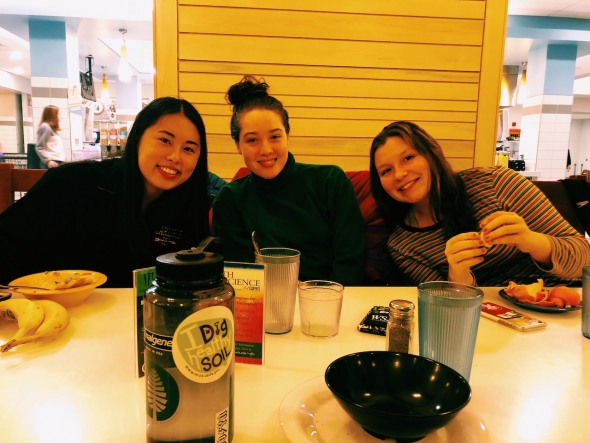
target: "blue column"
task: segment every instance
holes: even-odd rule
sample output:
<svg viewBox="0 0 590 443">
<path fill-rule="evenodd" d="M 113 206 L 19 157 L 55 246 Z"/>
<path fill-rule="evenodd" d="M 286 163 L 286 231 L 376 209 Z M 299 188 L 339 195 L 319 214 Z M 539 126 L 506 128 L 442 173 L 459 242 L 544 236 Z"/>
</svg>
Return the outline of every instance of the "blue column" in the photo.
<svg viewBox="0 0 590 443">
<path fill-rule="evenodd" d="M 65 22 L 40 20 L 30 19 L 29 24 L 30 52 L 31 56 L 31 75 L 37 77 L 50 77 L 67 78 L 67 64 L 66 31 Z"/>
<path fill-rule="evenodd" d="M 575 77 L 575 69 L 577 50 L 577 43 L 565 44 L 556 44 L 541 43 L 532 46 L 530 50 L 527 69 L 528 95 L 530 97 L 542 95 L 573 95 L 573 84 Z"/>
<path fill-rule="evenodd" d="M 57 106 L 60 110 L 60 124 L 61 130 L 59 134 L 63 140 L 66 160 L 71 159 L 70 128 L 70 121 L 68 101 L 69 82 L 68 77 L 68 58 L 66 42 L 66 27 L 65 22 L 33 19 L 29 19 L 29 28 L 31 73 L 31 82 L 34 132 L 36 133 L 44 108 L 49 105 Z"/>
<path fill-rule="evenodd" d="M 566 165 L 570 131 L 577 50 L 577 42 L 548 43 L 539 41 L 530 48 L 527 69 L 527 97 L 523 106 L 521 129 L 520 154 L 524 154 L 528 170 L 534 170 L 540 173 L 540 180 L 558 180 L 567 176 Z"/>
</svg>

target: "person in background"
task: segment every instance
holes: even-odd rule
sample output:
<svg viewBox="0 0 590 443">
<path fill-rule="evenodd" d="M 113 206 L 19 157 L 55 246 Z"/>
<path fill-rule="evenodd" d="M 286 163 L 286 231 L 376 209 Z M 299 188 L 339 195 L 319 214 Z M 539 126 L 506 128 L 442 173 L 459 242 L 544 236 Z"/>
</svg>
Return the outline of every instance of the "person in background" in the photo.
<svg viewBox="0 0 590 443">
<path fill-rule="evenodd" d="M 0 215 L 0 231 L 8 235 L 0 235 L 0 283 L 5 284 L 20 276 L 51 270 L 87 270 L 101 272 L 108 277 L 106 287 L 133 287 L 132 270 L 155 265 L 156 256 L 196 246 L 209 234 L 209 214 L 207 146 L 204 122 L 198 112 L 188 101 L 164 96 L 153 101 L 139 112 L 131 129 L 124 154 L 121 158 L 98 161 L 71 162 L 50 170 L 20 199 Z"/>
<path fill-rule="evenodd" d="M 299 280 L 319 279 L 335 281 L 344 285 L 360 285 L 363 276 L 365 236 L 363 219 L 351 182 L 339 166 L 298 164 L 288 149 L 290 128 L 288 114 L 281 102 L 267 93 L 268 83 L 246 75 L 241 81 L 229 88 L 226 98 L 233 108 L 230 124 L 231 136 L 251 173 L 222 187 L 213 203 L 213 231 L 223 242 L 225 259 L 229 261 L 255 262 L 251 236 L 254 230 L 260 247 L 286 247 L 301 251 Z"/>
<path fill-rule="evenodd" d="M 45 169 L 54 168 L 60 165 L 64 160 L 64 153 L 63 142 L 58 133 L 61 129 L 59 123 L 59 108 L 50 104 L 44 108 L 39 126 L 37 132 L 37 141 L 35 149 L 40 159 L 40 168 Z"/>
<path fill-rule="evenodd" d="M 217 175 L 211 172 L 209 172 L 208 188 L 208 192 L 210 200 L 212 203 L 219 191 L 227 182 L 223 179 Z"/>
<path fill-rule="evenodd" d="M 392 259 L 410 284 L 439 280 L 484 286 L 505 286 L 511 281 L 521 284 L 530 283 L 541 277 L 548 286 L 581 279 L 583 266 L 590 264 L 590 246 L 586 239 L 567 223 L 540 190 L 530 181 L 511 169 L 502 167 L 485 167 L 468 169 L 455 173 L 444 156 L 440 145 L 422 128 L 412 122 L 398 121 L 388 125 L 374 138 L 370 151 L 370 176 L 372 193 L 384 218 L 392 230 L 388 245 Z"/>
</svg>

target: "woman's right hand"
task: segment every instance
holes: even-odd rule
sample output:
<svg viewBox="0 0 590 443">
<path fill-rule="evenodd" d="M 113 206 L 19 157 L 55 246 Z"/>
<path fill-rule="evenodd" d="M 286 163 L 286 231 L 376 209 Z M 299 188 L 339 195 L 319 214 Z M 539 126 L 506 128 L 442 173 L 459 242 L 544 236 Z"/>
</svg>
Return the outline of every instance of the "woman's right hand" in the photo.
<svg viewBox="0 0 590 443">
<path fill-rule="evenodd" d="M 471 267 L 483 261 L 483 256 L 487 250 L 484 246 L 479 234 L 475 232 L 469 232 L 457 235 L 447 241 L 446 245 L 445 252 L 449 265 L 449 273 L 448 277 L 450 281 L 455 282 L 462 283 L 470 285 L 475 283 L 474 278 L 471 272 Z"/>
<path fill-rule="evenodd" d="M 58 163 L 54 161 L 50 160 L 46 163 L 48 168 L 54 168 L 58 166 Z"/>
</svg>

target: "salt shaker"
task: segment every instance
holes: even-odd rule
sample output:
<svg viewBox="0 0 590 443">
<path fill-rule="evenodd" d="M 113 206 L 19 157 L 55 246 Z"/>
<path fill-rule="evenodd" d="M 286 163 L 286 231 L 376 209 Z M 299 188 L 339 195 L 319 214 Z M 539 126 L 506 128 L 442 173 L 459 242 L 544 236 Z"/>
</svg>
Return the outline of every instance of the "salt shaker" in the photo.
<svg viewBox="0 0 590 443">
<path fill-rule="evenodd" d="M 582 333 L 585 337 L 590 339 L 590 266 L 586 266 L 583 268 L 582 289 L 582 314 L 581 327 Z"/>
<path fill-rule="evenodd" d="M 414 319 L 415 305 L 411 301 L 405 300 L 392 300 L 389 304 L 389 308 L 390 312 L 386 330 L 386 350 L 394 352 L 410 353 L 412 347 L 412 343 L 414 324 Z"/>
</svg>

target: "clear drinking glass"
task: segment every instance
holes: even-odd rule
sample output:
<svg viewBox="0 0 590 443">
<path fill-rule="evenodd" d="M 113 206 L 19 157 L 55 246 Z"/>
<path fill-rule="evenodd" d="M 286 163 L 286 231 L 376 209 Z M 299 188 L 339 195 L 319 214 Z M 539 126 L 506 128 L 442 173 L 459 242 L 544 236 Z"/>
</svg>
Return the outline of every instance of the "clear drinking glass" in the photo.
<svg viewBox="0 0 590 443">
<path fill-rule="evenodd" d="M 418 284 L 419 356 L 430 358 L 448 366 L 460 373 L 465 379 L 469 380 L 481 310 L 483 295 L 481 289 L 466 285 L 450 282 L 429 282 Z"/>
<path fill-rule="evenodd" d="M 301 332 L 306 335 L 314 337 L 332 337 L 338 334 L 344 287 L 341 284 L 329 281 L 316 280 L 301 282 L 299 285 L 299 304 L 301 328 Z"/>
<path fill-rule="evenodd" d="M 265 323 L 265 332 L 273 334 L 283 334 L 291 331 L 293 326 L 294 314 L 297 291 L 300 256 L 300 252 L 296 250 L 287 248 L 262 248 L 259 254 L 255 252 L 256 263 L 265 263 L 265 294 L 264 301 Z"/>
</svg>

